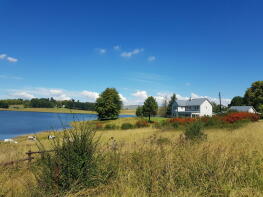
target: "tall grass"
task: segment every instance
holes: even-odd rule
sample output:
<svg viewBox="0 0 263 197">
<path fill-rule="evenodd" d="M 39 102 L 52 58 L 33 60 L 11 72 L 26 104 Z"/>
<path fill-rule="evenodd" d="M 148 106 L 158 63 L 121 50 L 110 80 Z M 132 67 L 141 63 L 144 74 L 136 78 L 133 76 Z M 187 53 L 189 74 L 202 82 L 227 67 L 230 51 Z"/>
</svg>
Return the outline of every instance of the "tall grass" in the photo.
<svg viewBox="0 0 263 197">
<path fill-rule="evenodd" d="M 72 133 L 66 133 L 65 137 L 71 140 L 63 142 L 64 134 L 57 141 L 53 142 L 61 152 L 50 154 L 51 164 L 36 163 L 29 169 L 26 165 L 2 170 L 0 176 L 0 195 L 9 196 L 54 196 L 59 195 L 71 197 L 90 196 L 185 196 L 229 196 L 233 197 L 246 196 L 263 196 L 263 122 L 249 123 L 244 127 L 230 131 L 226 129 L 216 129 L 202 130 L 208 139 L 195 144 L 187 140 L 183 144 L 179 139 L 181 132 L 177 130 L 160 130 L 149 127 L 124 131 L 119 130 L 109 131 L 99 131 L 95 134 L 89 130 L 78 128 Z M 51 178 L 52 173 L 43 177 L 38 175 L 36 181 L 33 172 L 38 169 L 43 172 L 42 164 L 54 171 L 53 164 L 59 164 L 61 170 L 65 168 L 65 172 L 79 172 L 74 166 L 81 170 L 82 166 L 77 163 L 84 160 L 88 164 L 89 158 L 93 158 L 95 176 L 84 175 L 80 174 L 86 180 L 74 179 L 66 173 L 64 177 L 72 182 L 62 179 L 62 184 Z M 87 158 L 82 155 L 82 150 L 86 150 L 87 145 L 81 145 L 90 139 L 94 142 L 93 156 Z M 83 136 L 83 141 L 78 137 L 74 140 L 72 135 Z M 88 138 L 80 131 L 91 133 Z M 63 187 L 65 183 L 69 184 L 69 189 Z M 77 144 L 76 148 L 71 145 L 72 141 Z M 96 142 L 100 136 L 100 143 Z M 53 184 L 49 186 L 48 180 Z M 81 155 L 82 160 L 76 155 Z M 46 156 L 44 160 L 49 160 Z M 70 166 L 68 170 L 66 166 Z"/>
<path fill-rule="evenodd" d="M 85 187 L 88 188 L 93 188 L 102 184 L 106 184 L 115 174 L 118 166 L 113 158 L 114 153 L 113 151 L 103 152 L 98 148 L 99 144 L 99 138 L 95 138 L 96 131 L 92 129 L 86 124 L 84 122 L 73 129 L 63 131 L 63 135 L 62 138 L 57 138 L 53 141 L 51 141 L 51 147 L 54 152 L 49 152 L 40 158 L 37 165 L 38 170 L 35 169 L 35 173 L 40 191 L 42 188 L 45 192 L 53 195 L 59 193 L 72 190 L 78 190 Z M 41 150 L 45 150 L 44 146 L 39 146 Z"/>
</svg>

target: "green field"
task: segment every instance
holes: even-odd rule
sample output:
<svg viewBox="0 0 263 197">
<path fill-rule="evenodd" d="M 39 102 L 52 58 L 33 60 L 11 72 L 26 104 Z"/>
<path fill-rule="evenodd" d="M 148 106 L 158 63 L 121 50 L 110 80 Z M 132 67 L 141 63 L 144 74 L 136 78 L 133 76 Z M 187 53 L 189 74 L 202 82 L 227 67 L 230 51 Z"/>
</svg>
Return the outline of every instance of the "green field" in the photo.
<svg viewBox="0 0 263 197">
<path fill-rule="evenodd" d="M 197 143 L 182 143 L 179 137 L 182 131 L 174 129 L 170 130 L 159 130 L 151 127 L 127 130 L 109 130 L 97 131 L 96 136 L 100 137 L 100 146 L 103 147 L 107 145 L 111 139 L 115 139 L 117 143 L 120 166 L 116 177 L 109 183 L 96 188 L 84 188 L 78 191 L 70 191 L 62 195 L 71 197 L 92 196 L 199 196 L 231 196 L 235 197 L 246 196 L 263 196 L 263 121 L 259 121 L 254 123 L 250 123 L 243 127 L 235 130 L 223 129 L 209 129 L 205 130 L 208 139 Z M 25 163 L 14 167 L 2 168 L 0 176 L 0 196 L 31 196 L 36 182 L 32 170 L 37 170 L 29 168 Z M 29 150 L 37 150 L 36 143 L 32 141 L 28 141 L 26 137 L 17 138 L 18 144 L 0 144 L 0 163 L 25 157 L 25 152 Z M 38 133 L 37 138 L 48 148 L 51 144 L 47 139 L 48 132 Z M 128 118 L 112 121 L 110 123 L 120 124 L 123 122 L 134 122 L 137 118 Z M 54 134 L 58 137 L 63 133 L 59 132 Z"/>
</svg>

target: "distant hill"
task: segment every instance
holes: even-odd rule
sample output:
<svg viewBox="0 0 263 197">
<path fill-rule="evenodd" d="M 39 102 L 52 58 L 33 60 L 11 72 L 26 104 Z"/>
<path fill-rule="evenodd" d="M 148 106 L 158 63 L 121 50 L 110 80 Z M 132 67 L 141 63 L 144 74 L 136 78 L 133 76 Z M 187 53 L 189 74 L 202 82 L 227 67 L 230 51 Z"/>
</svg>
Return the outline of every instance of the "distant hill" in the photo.
<svg viewBox="0 0 263 197">
<path fill-rule="evenodd" d="M 140 105 L 127 105 L 122 107 L 124 108 L 123 109 L 127 110 L 131 110 L 138 109 L 136 108 Z"/>
</svg>

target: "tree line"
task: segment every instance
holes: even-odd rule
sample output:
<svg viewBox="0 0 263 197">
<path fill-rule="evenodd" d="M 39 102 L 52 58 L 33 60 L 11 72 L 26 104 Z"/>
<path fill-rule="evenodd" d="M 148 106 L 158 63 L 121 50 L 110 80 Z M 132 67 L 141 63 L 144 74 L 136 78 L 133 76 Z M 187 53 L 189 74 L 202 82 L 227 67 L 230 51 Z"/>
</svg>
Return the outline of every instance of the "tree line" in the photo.
<svg viewBox="0 0 263 197">
<path fill-rule="evenodd" d="M 51 97 L 52 98 L 34 98 L 30 100 L 16 99 L 10 99 L 0 100 L 0 108 L 9 108 L 9 106 L 14 105 L 22 105 L 26 108 L 32 107 L 33 108 L 56 108 L 54 107 L 61 108 L 76 109 L 94 111 L 95 109 L 95 103 L 87 102 L 80 102 L 78 99 L 77 101 L 73 99 L 71 100 L 58 101 Z"/>
</svg>

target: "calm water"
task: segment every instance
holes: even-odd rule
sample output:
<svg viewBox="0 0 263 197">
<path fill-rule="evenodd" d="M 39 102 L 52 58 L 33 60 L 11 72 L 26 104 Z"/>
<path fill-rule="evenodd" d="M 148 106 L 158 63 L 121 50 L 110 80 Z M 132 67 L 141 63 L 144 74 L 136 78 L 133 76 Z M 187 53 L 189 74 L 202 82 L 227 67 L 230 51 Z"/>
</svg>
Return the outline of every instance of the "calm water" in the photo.
<svg viewBox="0 0 263 197">
<path fill-rule="evenodd" d="M 93 120 L 97 119 L 97 115 L 93 114 L 72 114 L 54 113 L 32 112 L 5 111 L 0 111 L 0 139 L 12 138 L 16 136 L 27 134 L 31 134 L 42 131 L 51 130 L 57 130 L 62 128 L 69 127 L 69 123 L 75 120 L 75 121 L 80 120 L 78 121 L 87 120 Z M 128 115 L 122 115 L 119 117 L 131 117 Z"/>
</svg>

